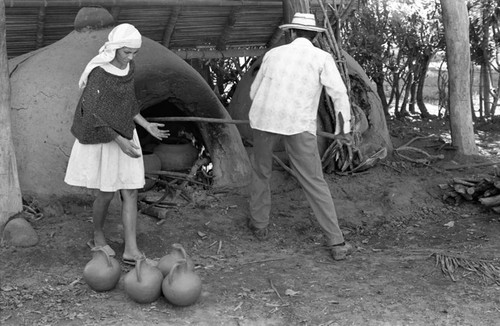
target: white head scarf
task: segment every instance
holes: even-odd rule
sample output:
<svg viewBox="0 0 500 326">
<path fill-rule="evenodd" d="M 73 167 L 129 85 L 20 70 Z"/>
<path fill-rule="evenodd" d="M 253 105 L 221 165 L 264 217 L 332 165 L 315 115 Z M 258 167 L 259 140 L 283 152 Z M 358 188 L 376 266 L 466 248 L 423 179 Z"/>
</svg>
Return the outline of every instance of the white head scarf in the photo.
<svg viewBox="0 0 500 326">
<path fill-rule="evenodd" d="M 110 62 L 115 58 L 116 50 L 123 47 L 136 48 L 140 48 L 142 43 L 142 37 L 138 30 L 132 25 L 127 23 L 123 23 L 115 27 L 108 35 L 108 40 L 99 50 L 99 54 L 94 57 L 86 66 L 79 80 L 79 87 L 84 88 L 86 84 L 88 76 L 93 69 L 99 66 L 101 66 Z"/>
</svg>

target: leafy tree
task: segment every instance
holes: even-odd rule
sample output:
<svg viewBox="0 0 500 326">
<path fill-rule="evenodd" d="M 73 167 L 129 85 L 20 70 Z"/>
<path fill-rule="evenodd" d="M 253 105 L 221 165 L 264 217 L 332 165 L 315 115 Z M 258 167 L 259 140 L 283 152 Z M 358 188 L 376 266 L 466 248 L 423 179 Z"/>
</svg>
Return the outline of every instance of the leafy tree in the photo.
<svg viewBox="0 0 500 326">
<path fill-rule="evenodd" d="M 377 1 L 369 0 L 366 4 L 357 11 L 353 11 L 351 16 L 346 20 L 342 27 L 343 43 L 344 48 L 363 68 L 367 74 L 375 83 L 379 97 L 381 98 L 385 114 L 389 116 L 389 106 L 386 98 L 385 89 L 386 74 L 388 70 L 387 63 L 387 58 L 391 57 L 392 46 L 389 40 L 391 13 L 388 7 L 388 1 Z"/>
<path fill-rule="evenodd" d="M 238 83 L 241 79 L 242 75 L 250 68 L 251 64 L 255 61 L 255 57 L 244 57 L 240 58 L 231 58 L 211 60 L 207 62 L 210 72 L 210 80 L 223 105 L 227 107 L 230 101 Z"/>
<path fill-rule="evenodd" d="M 388 0 L 379 1 L 375 0 L 370 0 L 343 25 L 347 51 L 354 56 L 377 86 L 378 93 L 384 105 L 386 114 L 388 114 L 388 107 L 393 104 L 396 116 L 402 116 L 407 115 L 407 108 L 415 114 L 415 102 L 424 118 L 430 116 L 424 104 L 423 91 L 426 74 L 431 60 L 436 52 L 443 47 L 443 35 L 439 12 L 434 1 L 426 0 L 421 1 L 409 0 L 404 1 Z M 387 83 L 391 87 L 386 100 L 385 89 Z"/>
</svg>

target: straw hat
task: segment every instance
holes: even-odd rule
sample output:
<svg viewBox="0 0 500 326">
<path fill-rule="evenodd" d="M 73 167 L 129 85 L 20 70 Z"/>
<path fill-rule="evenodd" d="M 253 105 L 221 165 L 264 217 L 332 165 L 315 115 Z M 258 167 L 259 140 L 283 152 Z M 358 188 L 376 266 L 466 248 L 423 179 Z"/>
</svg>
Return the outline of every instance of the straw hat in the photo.
<svg viewBox="0 0 500 326">
<path fill-rule="evenodd" d="M 320 27 L 316 26 L 315 15 L 308 13 L 295 13 L 291 23 L 289 24 L 285 24 L 278 27 L 283 30 L 294 29 L 298 29 L 311 31 L 318 32 L 325 32 L 327 29 Z"/>
</svg>

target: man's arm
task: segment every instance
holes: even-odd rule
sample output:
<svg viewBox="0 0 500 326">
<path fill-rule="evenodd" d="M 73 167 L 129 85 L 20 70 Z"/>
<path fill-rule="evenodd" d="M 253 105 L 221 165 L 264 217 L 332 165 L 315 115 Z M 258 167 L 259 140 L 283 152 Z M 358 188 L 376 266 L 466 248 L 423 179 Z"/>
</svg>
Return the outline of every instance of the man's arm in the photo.
<svg viewBox="0 0 500 326">
<path fill-rule="evenodd" d="M 320 76 L 321 83 L 324 85 L 326 93 L 330 96 L 334 104 L 334 108 L 336 116 L 336 123 L 335 134 L 344 133 L 346 134 L 351 132 L 351 114 L 349 98 L 347 93 L 347 89 L 335 63 L 332 56 L 330 54 L 325 61 L 323 70 Z M 341 125 L 341 120 L 343 120 L 343 129 Z M 339 116 L 341 112 L 341 118 Z"/>
</svg>

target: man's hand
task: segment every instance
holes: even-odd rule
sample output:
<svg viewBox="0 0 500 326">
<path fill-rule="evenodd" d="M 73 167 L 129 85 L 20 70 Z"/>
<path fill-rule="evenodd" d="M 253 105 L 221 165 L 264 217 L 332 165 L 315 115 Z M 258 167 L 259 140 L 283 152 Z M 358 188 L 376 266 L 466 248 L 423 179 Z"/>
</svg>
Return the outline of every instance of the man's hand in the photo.
<svg viewBox="0 0 500 326">
<path fill-rule="evenodd" d="M 349 134 L 341 133 L 340 134 L 334 135 L 334 141 L 335 141 L 340 145 L 338 146 L 342 147 L 342 145 L 346 145 L 350 147 L 354 145 L 354 139 L 352 135 L 353 134 Z"/>
<path fill-rule="evenodd" d="M 129 140 L 125 138 L 120 135 L 118 135 L 115 139 L 115 141 L 120 147 L 123 152 L 127 155 L 133 158 L 137 158 L 141 157 L 140 147 L 131 140 Z"/>
<path fill-rule="evenodd" d="M 340 155 L 340 159 L 341 161 L 339 165 L 341 172 L 344 172 L 350 166 L 352 170 L 353 158 L 354 158 L 353 153 L 354 144 L 355 144 L 353 136 L 350 133 L 348 134 L 341 133 L 334 136 L 334 140 L 337 144 Z"/>
</svg>

